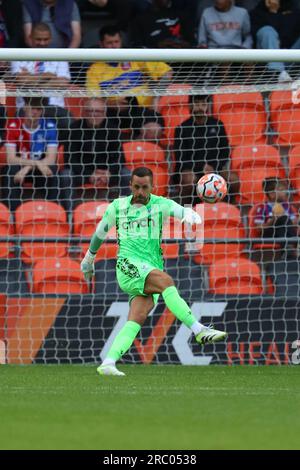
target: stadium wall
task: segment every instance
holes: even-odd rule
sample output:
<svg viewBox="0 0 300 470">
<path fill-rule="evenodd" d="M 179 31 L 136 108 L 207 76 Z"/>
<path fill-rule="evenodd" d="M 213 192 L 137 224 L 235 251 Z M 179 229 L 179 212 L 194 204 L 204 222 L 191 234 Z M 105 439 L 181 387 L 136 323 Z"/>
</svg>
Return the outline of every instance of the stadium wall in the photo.
<svg viewBox="0 0 300 470">
<path fill-rule="evenodd" d="M 300 329 L 300 299 L 279 299 L 255 297 L 248 298 L 220 299 L 216 301 L 194 302 L 190 305 L 194 315 L 204 323 L 213 323 L 216 328 L 226 330 L 229 334 L 228 342 L 212 345 L 207 345 L 201 351 L 192 338 L 189 330 L 183 325 L 179 325 L 175 318 L 162 303 L 158 303 L 129 352 L 122 358 L 126 363 L 145 363 L 199 365 L 217 364 L 276 365 L 300 364 L 300 343 L 296 334 Z M 93 363 L 104 357 L 115 336 L 127 319 L 128 309 L 127 302 L 116 302 L 112 299 L 87 295 L 83 296 L 53 297 L 12 297 L 0 296 L 0 363 L 15 363 L 19 364 L 42 363 Z"/>
</svg>

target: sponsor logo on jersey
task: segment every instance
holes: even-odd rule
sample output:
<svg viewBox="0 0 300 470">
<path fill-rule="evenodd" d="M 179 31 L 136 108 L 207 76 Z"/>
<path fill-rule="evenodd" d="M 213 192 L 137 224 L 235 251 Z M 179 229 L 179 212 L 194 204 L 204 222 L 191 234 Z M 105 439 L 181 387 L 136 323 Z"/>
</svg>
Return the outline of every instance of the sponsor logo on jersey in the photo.
<svg viewBox="0 0 300 470">
<path fill-rule="evenodd" d="M 121 223 L 121 227 L 125 230 L 139 230 L 140 228 L 151 227 L 149 226 L 155 227 L 155 220 L 150 217 L 141 219 L 133 220 L 126 220 Z"/>
</svg>

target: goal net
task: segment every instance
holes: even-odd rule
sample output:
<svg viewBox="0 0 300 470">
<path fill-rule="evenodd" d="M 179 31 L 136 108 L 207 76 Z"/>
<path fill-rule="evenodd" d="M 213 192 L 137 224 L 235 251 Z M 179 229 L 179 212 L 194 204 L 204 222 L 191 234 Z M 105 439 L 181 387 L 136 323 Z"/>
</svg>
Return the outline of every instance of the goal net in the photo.
<svg viewBox="0 0 300 470">
<path fill-rule="evenodd" d="M 200 321 L 228 332 L 228 342 L 199 348 L 189 330 L 179 323 L 160 300 L 154 308 L 130 350 L 123 358 L 125 362 L 193 364 L 299 364 L 299 272 L 298 250 L 300 183 L 300 73 L 298 51 L 164 50 L 1 50 L 0 83 L 1 190 L 0 233 L 0 363 L 79 363 L 98 362 L 104 358 L 114 338 L 127 319 L 129 307 L 127 295 L 119 289 L 115 274 L 118 246 L 116 228 L 112 228 L 97 255 L 95 279 L 87 284 L 80 270 L 80 264 L 97 224 L 102 218 L 110 202 L 116 198 L 131 195 L 130 174 L 137 167 L 149 167 L 153 173 L 153 193 L 194 209 L 201 214 L 204 222 L 201 228 L 187 227 L 171 216 L 164 219 L 162 245 L 166 272 L 172 276 L 182 296 Z M 202 203 L 195 190 L 197 180 L 205 173 L 219 173 L 227 180 L 228 194 L 224 200 L 215 204 Z M 138 226 L 142 238 L 149 235 L 149 213 Z"/>
</svg>

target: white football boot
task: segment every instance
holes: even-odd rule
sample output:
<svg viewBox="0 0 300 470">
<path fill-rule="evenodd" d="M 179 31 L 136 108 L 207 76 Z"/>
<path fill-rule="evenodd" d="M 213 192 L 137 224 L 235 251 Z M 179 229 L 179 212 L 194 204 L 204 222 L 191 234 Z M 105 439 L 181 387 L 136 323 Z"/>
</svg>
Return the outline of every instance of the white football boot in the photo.
<svg viewBox="0 0 300 470">
<path fill-rule="evenodd" d="M 100 365 L 97 369 L 98 374 L 102 376 L 125 376 L 125 374 L 117 369 L 115 365 L 113 364 L 107 364 L 103 365 Z"/>
<path fill-rule="evenodd" d="M 204 327 L 200 333 L 195 337 L 196 341 L 201 345 L 214 343 L 217 342 L 224 340 L 228 335 L 227 333 L 222 331 L 216 330 L 212 327 L 212 325 L 207 326 L 209 327 Z"/>
</svg>

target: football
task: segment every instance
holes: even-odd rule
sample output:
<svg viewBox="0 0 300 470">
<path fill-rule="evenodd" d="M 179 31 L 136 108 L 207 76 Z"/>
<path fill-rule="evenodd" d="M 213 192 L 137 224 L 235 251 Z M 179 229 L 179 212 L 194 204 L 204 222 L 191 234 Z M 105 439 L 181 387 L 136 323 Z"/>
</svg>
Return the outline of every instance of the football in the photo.
<svg viewBox="0 0 300 470">
<path fill-rule="evenodd" d="M 227 192 L 227 185 L 225 179 L 221 176 L 214 173 L 210 173 L 205 175 L 200 178 L 197 184 L 197 193 L 202 201 L 209 203 L 215 203 L 220 201 L 226 196 Z"/>
</svg>

